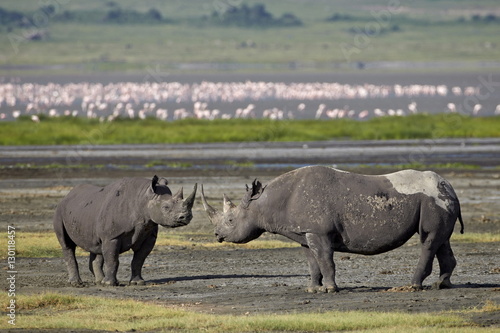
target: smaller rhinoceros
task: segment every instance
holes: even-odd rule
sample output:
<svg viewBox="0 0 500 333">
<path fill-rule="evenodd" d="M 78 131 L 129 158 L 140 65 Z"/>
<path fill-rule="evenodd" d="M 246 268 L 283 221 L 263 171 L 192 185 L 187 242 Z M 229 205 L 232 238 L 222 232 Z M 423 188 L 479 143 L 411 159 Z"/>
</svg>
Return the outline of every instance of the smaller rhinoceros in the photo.
<svg viewBox="0 0 500 333">
<path fill-rule="evenodd" d="M 390 174 L 373 176 L 356 174 L 322 166 L 311 166 L 294 170 L 277 177 L 266 186 L 255 180 L 237 207 L 224 195 L 223 212 L 219 211 L 207 204 L 202 185 L 202 201 L 210 219 L 215 226 L 215 231 L 218 241 L 245 243 L 257 238 L 264 232 L 268 232 L 282 235 L 301 244 L 307 256 L 311 277 L 309 292 L 333 292 L 338 290 L 335 279 L 334 251 L 372 255 L 392 250 L 403 244 L 417 232 L 422 246 L 419 260 L 411 285 L 416 289 L 421 289 L 423 280 L 431 273 L 434 257 L 438 258 L 440 269 L 439 279 L 434 286 L 439 289 L 451 287 L 450 277 L 457 263 L 449 244 L 457 218 L 463 227 L 459 201 L 450 183 L 435 173 L 428 171 L 405 170 Z"/>
<path fill-rule="evenodd" d="M 95 282 L 107 285 L 118 285 L 116 276 L 119 263 L 119 254 L 132 249 L 134 253 L 131 265 L 131 273 L 130 284 L 145 284 L 141 272 L 144 261 L 155 245 L 159 225 L 169 228 L 173 228 L 187 225 L 192 219 L 192 208 L 196 192 L 196 183 L 192 194 L 184 200 L 182 187 L 174 196 L 168 186 L 166 179 L 154 176 L 152 180 L 137 178 L 124 178 L 104 187 L 89 185 L 79 185 L 72 189 L 64 199 L 57 206 L 53 222 L 56 235 L 62 248 L 69 275 L 69 282 L 74 285 L 82 284 L 75 255 L 75 247 L 79 246 L 90 253 L 89 267 L 95 278 Z"/>
</svg>

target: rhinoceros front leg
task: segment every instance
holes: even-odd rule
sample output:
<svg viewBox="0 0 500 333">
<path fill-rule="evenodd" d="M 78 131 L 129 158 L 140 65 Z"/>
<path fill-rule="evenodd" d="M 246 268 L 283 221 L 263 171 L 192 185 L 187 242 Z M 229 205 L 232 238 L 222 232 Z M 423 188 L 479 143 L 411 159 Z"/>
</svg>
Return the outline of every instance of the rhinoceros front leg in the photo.
<svg viewBox="0 0 500 333">
<path fill-rule="evenodd" d="M 322 276 L 322 284 L 317 291 L 326 292 L 335 292 L 339 290 L 335 282 L 335 265 L 333 259 L 333 244 L 330 235 L 319 235 L 310 233 L 306 233 L 306 238 L 308 247 L 316 261 Z M 317 272 L 317 268 L 313 263 L 311 272 L 316 274 L 313 278 L 312 274 L 311 279 L 317 279 Z M 314 280 L 311 281 L 314 283 Z"/>
<path fill-rule="evenodd" d="M 95 283 L 98 284 L 104 279 L 103 267 L 104 261 L 103 257 L 101 254 L 97 254 L 91 253 L 89 259 L 89 268 L 92 273 L 93 274 L 95 279 Z"/>
<path fill-rule="evenodd" d="M 142 268 L 146 258 L 150 253 L 154 247 L 157 237 L 157 229 L 153 234 L 144 240 L 144 241 L 138 249 L 134 251 L 133 258 L 131 264 L 131 272 L 132 272 L 129 284 L 132 285 L 143 285 L 146 283 L 142 277 Z"/>
<path fill-rule="evenodd" d="M 107 285 L 114 286 L 119 284 L 116 277 L 118 269 L 119 263 L 119 256 L 120 242 L 116 239 L 112 239 L 114 240 L 103 241 L 102 245 L 102 249 L 104 261 L 104 278 L 101 282 L 102 284 Z"/>
<path fill-rule="evenodd" d="M 311 293 L 315 293 L 320 290 L 321 290 L 322 286 L 322 281 L 323 275 L 322 277 L 321 271 L 315 256 L 312 251 L 308 247 L 303 245 L 304 252 L 308 260 L 310 275 L 311 280 L 310 285 L 306 290 L 306 291 Z"/>
</svg>

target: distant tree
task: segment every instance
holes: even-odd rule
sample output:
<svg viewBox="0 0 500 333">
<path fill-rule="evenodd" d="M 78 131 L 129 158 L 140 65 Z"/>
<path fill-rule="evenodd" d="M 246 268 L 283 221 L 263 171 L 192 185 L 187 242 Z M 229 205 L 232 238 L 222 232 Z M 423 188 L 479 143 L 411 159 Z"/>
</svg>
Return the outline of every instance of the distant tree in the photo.
<svg viewBox="0 0 500 333">
<path fill-rule="evenodd" d="M 347 14 L 343 14 L 335 13 L 326 19 L 327 22 L 347 21 L 351 21 L 353 19 L 352 16 L 351 16 Z"/>
<path fill-rule="evenodd" d="M 10 11 L 2 8 L 0 6 L 0 25 L 5 26 L 20 26 L 24 23 L 22 23 L 24 16 L 22 13 L 14 11 Z"/>
<path fill-rule="evenodd" d="M 125 10 L 119 7 L 114 6 L 107 13 L 103 20 L 103 21 L 107 23 L 130 24 L 128 23 L 135 24 L 160 23 L 163 21 L 162 15 L 156 8 L 152 8 L 147 12 L 145 13 L 134 10 Z"/>
<path fill-rule="evenodd" d="M 489 23 L 491 22 L 495 22 L 497 19 L 496 15 L 492 14 L 487 14 L 489 15 L 484 16 L 484 21 Z"/>
<path fill-rule="evenodd" d="M 163 20 L 163 16 L 162 15 L 157 9 L 153 8 L 152 8 L 147 12 L 147 16 L 151 19 L 155 21 L 161 21 Z"/>
<path fill-rule="evenodd" d="M 241 6 L 229 6 L 225 12 L 215 11 L 212 14 L 211 18 L 213 22 L 224 25 L 228 25 L 244 27 L 260 27 L 283 26 L 293 26 L 302 25 L 302 22 L 294 15 L 288 13 L 277 19 L 273 17 L 273 15 L 266 10 L 265 5 L 259 3 L 250 7 L 246 4 L 242 4 Z"/>
<path fill-rule="evenodd" d="M 494 14 L 490 13 L 483 16 L 482 16 L 479 14 L 473 14 L 471 18 L 472 22 L 477 23 L 483 23 L 481 22 L 487 23 L 491 23 L 500 22 L 500 18 L 499 18 Z"/>
<path fill-rule="evenodd" d="M 105 22 L 120 22 L 124 20 L 124 16 L 123 11 L 119 8 L 115 9 L 110 9 L 104 19 Z"/>
<path fill-rule="evenodd" d="M 49 5 L 45 6 L 41 6 L 40 8 L 46 15 L 51 16 L 55 14 L 56 10 L 54 5 Z"/>
<path fill-rule="evenodd" d="M 302 25 L 302 21 L 294 15 L 290 13 L 285 13 L 278 19 L 279 23 L 279 25 L 284 26 L 298 26 Z"/>
<path fill-rule="evenodd" d="M 481 15 L 477 14 L 473 14 L 475 15 L 472 15 L 472 21 L 477 22 L 479 22 L 481 19 Z"/>
</svg>

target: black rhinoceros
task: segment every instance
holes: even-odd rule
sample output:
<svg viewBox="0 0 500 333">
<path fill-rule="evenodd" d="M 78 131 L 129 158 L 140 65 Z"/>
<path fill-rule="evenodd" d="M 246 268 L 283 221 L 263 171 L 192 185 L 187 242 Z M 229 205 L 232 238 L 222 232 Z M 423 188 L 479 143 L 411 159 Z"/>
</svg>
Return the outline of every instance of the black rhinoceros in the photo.
<svg viewBox="0 0 500 333">
<path fill-rule="evenodd" d="M 312 292 L 320 291 L 327 292 L 338 290 L 335 279 L 334 251 L 371 255 L 382 253 L 399 247 L 415 234 L 419 234 L 421 245 L 421 255 L 411 283 L 414 288 L 421 289 L 423 280 L 431 273 L 433 260 L 436 255 L 440 266 L 440 276 L 434 287 L 441 288 L 451 287 L 450 277 L 457 263 L 450 246 L 450 238 L 458 217 L 463 228 L 459 201 L 450 183 L 434 172 L 409 170 L 375 176 L 355 174 L 323 166 L 311 166 L 294 170 L 277 177 L 266 186 L 255 180 L 251 188 L 247 186 L 245 195 L 237 207 L 224 195 L 223 212 L 217 211 L 206 202 L 202 185 L 202 201 L 210 219 L 215 226 L 215 233 L 218 240 L 244 244 L 267 232 L 283 235 L 301 244 L 307 255 L 311 277 L 311 284 L 307 291 Z"/>
<path fill-rule="evenodd" d="M 166 179 L 154 176 L 152 180 L 140 178 L 124 178 L 104 187 L 89 185 L 79 185 L 72 189 L 57 207 L 53 221 L 55 232 L 62 248 L 69 275 L 69 282 L 76 285 L 82 284 L 75 255 L 75 247 L 79 246 L 90 253 L 89 267 L 95 278 L 95 282 L 115 286 L 118 282 L 116 276 L 119 263 L 119 254 L 132 249 L 134 253 L 131 265 L 131 273 L 130 284 L 144 284 L 141 272 L 144 261 L 155 245 L 159 225 L 169 228 L 173 228 L 187 225 L 192 219 L 192 208 L 196 192 L 196 183 L 192 194 L 184 200 L 182 187 L 174 196 L 167 185 Z"/>
</svg>

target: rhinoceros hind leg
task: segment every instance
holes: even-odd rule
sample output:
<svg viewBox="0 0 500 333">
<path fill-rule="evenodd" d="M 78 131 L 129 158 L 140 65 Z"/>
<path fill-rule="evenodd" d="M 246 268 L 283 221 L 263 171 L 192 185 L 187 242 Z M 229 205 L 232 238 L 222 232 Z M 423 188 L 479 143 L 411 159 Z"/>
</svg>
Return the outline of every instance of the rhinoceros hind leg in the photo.
<svg viewBox="0 0 500 333">
<path fill-rule="evenodd" d="M 93 274 L 95 279 L 95 283 L 98 284 L 104 279 L 103 266 L 104 262 L 103 257 L 101 254 L 97 254 L 91 253 L 89 259 L 89 268 L 92 273 Z"/>
<path fill-rule="evenodd" d="M 315 293 L 320 292 L 322 285 L 322 281 L 323 277 L 320 270 L 319 266 L 315 257 L 311 250 L 307 246 L 303 246 L 304 252 L 306 255 L 308 261 L 310 274 L 310 285 L 305 290 L 310 293 Z"/>
<path fill-rule="evenodd" d="M 307 233 L 306 237 L 309 253 L 307 252 L 311 274 L 311 287 L 309 287 L 321 292 L 335 292 L 339 290 L 335 282 L 335 265 L 333 259 L 333 245 L 330 236 Z"/>
<path fill-rule="evenodd" d="M 75 255 L 76 243 L 71 239 L 67 233 L 62 219 L 57 212 L 54 218 L 54 229 L 57 237 L 62 249 L 64 259 L 67 269 L 69 278 L 68 279 L 69 283 L 74 286 L 78 286 L 82 285 L 82 281 L 79 274 L 79 270 L 77 261 Z"/>
<path fill-rule="evenodd" d="M 63 253 L 67 268 L 69 276 L 68 281 L 71 285 L 75 286 L 79 286 L 83 284 L 79 274 L 78 264 L 76 260 L 75 253 L 75 247 L 69 248 L 63 248 Z"/>
<path fill-rule="evenodd" d="M 425 279 L 431 274 L 432 270 L 433 261 L 437 251 L 438 246 L 435 241 L 435 236 L 429 234 L 425 237 L 421 235 L 421 239 L 423 239 L 421 250 L 421 254 L 418 262 L 417 267 L 412 280 L 412 286 L 418 290 L 422 289 L 422 284 Z"/>
<path fill-rule="evenodd" d="M 115 286 L 119 284 L 116 277 L 119 265 L 119 254 L 120 242 L 114 238 L 114 240 L 110 240 L 102 242 L 102 249 L 104 261 L 104 278 L 100 283 L 104 285 Z"/>
<path fill-rule="evenodd" d="M 67 238 L 62 242 L 61 242 L 64 259 L 67 267 L 69 277 L 68 281 L 71 285 L 76 286 L 82 285 L 82 281 L 79 274 L 79 270 L 77 261 L 75 255 L 76 244 L 68 238 L 64 237 Z"/>
<path fill-rule="evenodd" d="M 433 284 L 433 289 L 445 289 L 452 288 L 453 286 L 450 279 L 453 271 L 456 266 L 456 260 L 452 251 L 449 240 L 448 240 L 439 248 L 436 254 L 439 263 L 440 269 L 440 276 L 438 281 Z"/>
</svg>

